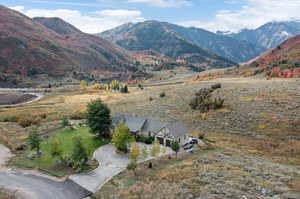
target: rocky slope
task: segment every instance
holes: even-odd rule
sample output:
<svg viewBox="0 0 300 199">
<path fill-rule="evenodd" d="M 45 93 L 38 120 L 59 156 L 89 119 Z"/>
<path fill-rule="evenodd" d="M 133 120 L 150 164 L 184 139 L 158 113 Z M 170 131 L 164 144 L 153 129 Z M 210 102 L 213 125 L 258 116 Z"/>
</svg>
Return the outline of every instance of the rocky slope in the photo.
<svg viewBox="0 0 300 199">
<path fill-rule="evenodd" d="M 153 50 L 175 59 L 184 59 L 190 62 L 215 68 L 220 67 L 227 67 L 236 64 L 232 61 L 208 50 L 200 47 L 191 41 L 175 31 L 174 29 L 170 28 L 169 24 L 155 21 L 148 21 L 135 24 L 126 24 L 122 26 L 105 32 L 99 35 L 115 42 L 126 49 L 134 51 L 149 50 Z"/>
<path fill-rule="evenodd" d="M 249 30 L 249 29 L 242 30 L 241 32 L 233 34 L 228 34 L 228 36 L 230 36 L 236 39 L 248 41 L 248 42 L 252 43 L 257 46 L 261 46 L 267 49 L 270 49 L 275 47 L 289 38 L 297 35 L 300 34 L 300 23 L 299 21 L 295 21 L 275 22 L 275 21 L 266 24 L 256 29 Z"/>
<path fill-rule="evenodd" d="M 104 71 L 117 72 L 129 69 L 131 64 L 130 55 L 127 51 L 104 39 L 91 35 L 83 33 L 71 25 L 57 18 L 38 18 L 33 20 L 17 12 L 0 5 L 0 79 L 3 81 L 11 80 L 14 76 L 29 77 L 33 77 L 38 74 L 45 74 L 52 77 L 67 76 L 75 72 L 91 73 L 93 71 Z"/>
<path fill-rule="evenodd" d="M 287 78 L 296 77 L 300 76 L 300 59 L 299 55 L 300 51 L 300 35 L 293 37 L 284 42 L 275 48 L 267 52 L 253 60 L 250 64 L 250 65 L 258 67 L 262 70 L 267 72 L 268 75 L 272 77 L 285 77 Z"/>
</svg>

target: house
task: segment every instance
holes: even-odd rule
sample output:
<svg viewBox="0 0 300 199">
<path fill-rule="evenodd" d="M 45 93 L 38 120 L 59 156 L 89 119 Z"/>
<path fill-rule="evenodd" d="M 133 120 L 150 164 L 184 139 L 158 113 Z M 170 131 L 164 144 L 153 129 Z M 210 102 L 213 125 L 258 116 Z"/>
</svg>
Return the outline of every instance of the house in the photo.
<svg viewBox="0 0 300 199">
<path fill-rule="evenodd" d="M 171 146 L 172 141 L 176 140 L 182 145 L 188 141 L 188 137 L 189 129 L 186 125 L 181 122 L 168 123 L 157 120 L 141 117 L 130 115 L 126 115 L 122 114 L 117 116 L 113 118 L 113 125 L 115 128 L 119 125 L 122 120 L 125 124 L 130 130 L 133 135 L 136 136 L 154 137 L 160 144 L 167 146 Z"/>
</svg>

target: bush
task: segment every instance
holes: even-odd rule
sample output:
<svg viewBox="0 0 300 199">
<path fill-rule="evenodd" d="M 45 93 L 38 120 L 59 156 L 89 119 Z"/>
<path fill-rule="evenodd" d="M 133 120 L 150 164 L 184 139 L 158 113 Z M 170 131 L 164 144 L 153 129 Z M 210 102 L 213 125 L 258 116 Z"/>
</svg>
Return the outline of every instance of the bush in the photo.
<svg viewBox="0 0 300 199">
<path fill-rule="evenodd" d="M 154 142 L 155 138 L 150 136 L 149 137 L 143 136 L 138 136 L 136 139 L 137 142 L 140 142 L 148 144 L 152 144 Z"/>
<path fill-rule="evenodd" d="M 10 117 L 5 117 L 3 120 L 3 122 L 16 122 L 20 119 L 16 116 L 8 116 Z"/>
<path fill-rule="evenodd" d="M 165 92 L 161 92 L 160 94 L 160 98 L 162 98 L 166 96 Z"/>
<path fill-rule="evenodd" d="M 219 83 L 213 85 L 212 84 L 211 89 L 215 90 L 221 88 L 223 86 Z"/>
<path fill-rule="evenodd" d="M 40 123 L 40 119 L 35 117 L 34 118 L 30 118 L 30 116 L 26 116 L 28 117 L 23 117 L 18 119 L 17 123 L 24 128 L 34 125 L 36 125 Z"/>
<path fill-rule="evenodd" d="M 195 110 L 199 110 L 201 113 L 205 113 L 209 111 L 211 109 L 217 109 L 222 108 L 225 100 L 221 98 L 218 98 L 212 99 L 211 93 L 212 94 L 214 90 L 212 89 L 206 88 L 202 88 L 204 89 L 200 89 L 195 95 L 197 95 L 191 100 L 190 104 L 189 104 L 191 108 Z"/>
<path fill-rule="evenodd" d="M 64 116 L 66 117 L 63 117 L 62 122 L 62 127 L 66 127 L 71 125 L 70 124 L 68 117 Z"/>
<path fill-rule="evenodd" d="M 105 85 L 97 83 L 93 85 L 92 88 L 98 90 L 104 89 L 105 87 Z"/>
<path fill-rule="evenodd" d="M 77 112 L 73 113 L 70 117 L 71 120 L 79 120 L 86 119 L 86 113 L 84 112 Z"/>
</svg>

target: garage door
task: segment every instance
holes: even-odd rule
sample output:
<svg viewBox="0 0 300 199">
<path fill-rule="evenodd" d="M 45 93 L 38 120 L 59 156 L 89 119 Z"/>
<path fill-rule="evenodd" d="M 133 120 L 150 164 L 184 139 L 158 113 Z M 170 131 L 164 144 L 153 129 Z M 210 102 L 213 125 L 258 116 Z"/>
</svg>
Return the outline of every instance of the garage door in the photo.
<svg viewBox="0 0 300 199">
<path fill-rule="evenodd" d="M 164 138 L 158 137 L 157 138 L 157 139 L 161 145 L 164 145 Z"/>
</svg>

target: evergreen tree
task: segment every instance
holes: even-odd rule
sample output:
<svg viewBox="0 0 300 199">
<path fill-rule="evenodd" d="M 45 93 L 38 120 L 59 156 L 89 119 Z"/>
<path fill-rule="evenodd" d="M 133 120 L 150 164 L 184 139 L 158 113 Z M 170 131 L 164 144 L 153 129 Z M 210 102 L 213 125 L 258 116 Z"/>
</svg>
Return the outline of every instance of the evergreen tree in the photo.
<svg viewBox="0 0 300 199">
<path fill-rule="evenodd" d="M 110 137 L 110 130 L 112 122 L 110 114 L 110 110 L 106 104 L 102 103 L 101 99 L 97 99 L 89 103 L 87 107 L 87 123 L 90 128 L 91 133 L 95 134 L 99 137 Z"/>
<path fill-rule="evenodd" d="M 83 145 L 82 142 L 81 137 L 75 137 L 73 141 L 73 146 L 72 157 L 71 155 L 75 168 L 80 167 L 78 168 L 82 169 L 84 165 L 85 166 L 88 160 L 88 156 L 86 150 Z"/>
<path fill-rule="evenodd" d="M 28 139 L 29 137 L 29 142 L 31 150 L 36 150 L 37 154 L 40 154 L 40 147 L 41 139 L 37 131 L 37 129 L 33 129 L 30 133 Z"/>
<path fill-rule="evenodd" d="M 174 140 L 171 144 L 171 146 L 172 150 L 176 153 L 176 157 L 177 159 L 177 155 L 180 149 L 180 145 L 178 141 L 176 140 L 175 142 Z"/>
</svg>

